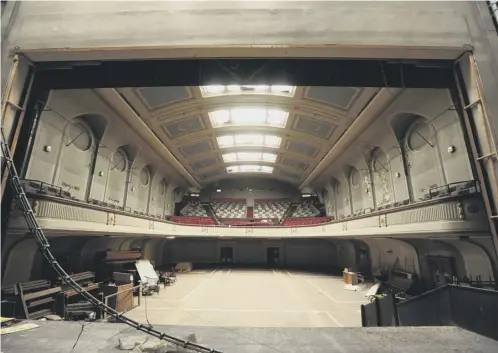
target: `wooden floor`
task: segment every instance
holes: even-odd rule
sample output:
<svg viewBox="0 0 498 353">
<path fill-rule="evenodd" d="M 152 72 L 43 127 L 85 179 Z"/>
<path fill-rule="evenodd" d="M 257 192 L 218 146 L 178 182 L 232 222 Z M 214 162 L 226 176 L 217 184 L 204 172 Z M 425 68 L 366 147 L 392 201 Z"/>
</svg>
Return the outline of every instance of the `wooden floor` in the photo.
<svg viewBox="0 0 498 353">
<path fill-rule="evenodd" d="M 218 270 L 196 271 L 178 275 L 178 282 L 162 290 L 160 294 L 142 298 L 142 305 L 127 313 L 130 318 L 146 323 L 148 319 L 151 324 L 170 325 L 251 327 L 356 327 L 361 326 L 360 305 L 367 302 L 364 289 L 356 292 L 345 290 L 342 277 L 284 270 L 265 270 L 219 269 Z"/>
</svg>

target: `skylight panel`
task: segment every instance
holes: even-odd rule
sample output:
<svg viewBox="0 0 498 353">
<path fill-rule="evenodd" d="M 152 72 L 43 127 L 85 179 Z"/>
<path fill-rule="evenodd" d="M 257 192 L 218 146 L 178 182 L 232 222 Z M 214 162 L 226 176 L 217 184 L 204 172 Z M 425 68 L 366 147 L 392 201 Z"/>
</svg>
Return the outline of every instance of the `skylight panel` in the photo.
<svg viewBox="0 0 498 353">
<path fill-rule="evenodd" d="M 266 122 L 267 121 L 268 125 L 273 125 L 285 127 L 288 116 L 288 113 L 284 111 L 273 109 L 269 110 L 268 111 L 267 118 Z"/>
<path fill-rule="evenodd" d="M 264 125 L 266 121 L 267 117 L 267 113 L 266 109 L 262 108 L 236 108 L 231 110 L 231 120 L 234 124 L 241 125 Z"/>
<path fill-rule="evenodd" d="M 275 86 L 271 86 L 271 88 L 272 92 L 278 93 L 276 92 L 283 93 L 294 94 L 295 87 L 293 86 L 277 85 L 273 85 Z"/>
<path fill-rule="evenodd" d="M 225 163 L 238 162 L 258 162 L 262 161 L 270 163 L 275 163 L 277 158 L 277 154 L 272 153 L 250 152 L 239 152 L 235 153 L 222 154 L 222 156 Z"/>
<path fill-rule="evenodd" d="M 227 124 L 230 120 L 230 112 L 227 110 L 218 110 L 210 113 L 210 116 L 213 126 Z"/>
<path fill-rule="evenodd" d="M 209 112 L 211 123 L 214 128 L 230 126 L 264 126 L 285 128 L 289 114 L 288 112 L 280 109 L 254 108 L 244 108 L 222 109 Z"/>
<path fill-rule="evenodd" d="M 256 134 L 238 134 L 234 135 L 230 135 L 218 136 L 217 140 L 219 148 L 239 147 L 250 146 L 258 146 L 265 147 L 276 148 L 280 147 L 281 142 L 281 138 L 277 136 L 270 135 Z"/>
<path fill-rule="evenodd" d="M 296 86 L 278 85 L 230 85 L 226 86 L 218 85 L 212 85 L 208 86 L 201 86 L 200 89 L 203 97 L 210 97 L 224 95 L 252 94 L 264 94 L 294 97 Z"/>
<path fill-rule="evenodd" d="M 223 136 L 217 137 L 217 141 L 220 148 L 223 148 L 235 146 L 234 137 L 233 135 L 226 135 L 228 136 Z"/>
<path fill-rule="evenodd" d="M 230 173 L 273 173 L 273 167 L 257 165 L 236 165 L 234 166 L 226 167 L 227 172 Z"/>
<path fill-rule="evenodd" d="M 222 155 L 224 163 L 236 162 L 237 160 L 237 153 L 230 153 L 228 154 L 224 154 Z"/>
<path fill-rule="evenodd" d="M 277 158 L 277 155 L 272 153 L 262 153 L 262 157 L 261 158 L 263 161 L 275 163 Z"/>
<path fill-rule="evenodd" d="M 274 147 L 278 148 L 280 146 L 281 142 L 281 138 L 277 136 L 267 135 L 266 135 L 264 139 L 264 145 L 270 147 Z"/>
<path fill-rule="evenodd" d="M 262 145 L 264 144 L 264 140 L 265 136 L 261 134 L 243 134 L 234 136 L 236 146 Z"/>
<path fill-rule="evenodd" d="M 204 96 L 205 94 L 209 95 L 214 94 L 218 94 L 222 93 L 226 90 L 226 86 L 220 85 L 212 85 L 210 86 L 203 86 L 202 85 L 201 90 Z"/>
<path fill-rule="evenodd" d="M 261 158 L 261 153 L 247 152 L 239 152 L 241 153 L 237 153 L 237 159 L 241 161 L 259 161 Z"/>
</svg>

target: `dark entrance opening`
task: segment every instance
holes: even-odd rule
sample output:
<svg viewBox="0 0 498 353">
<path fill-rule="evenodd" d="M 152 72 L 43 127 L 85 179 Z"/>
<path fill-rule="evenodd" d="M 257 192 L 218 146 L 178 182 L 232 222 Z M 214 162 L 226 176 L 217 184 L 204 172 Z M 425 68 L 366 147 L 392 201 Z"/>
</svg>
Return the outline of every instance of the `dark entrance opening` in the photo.
<svg viewBox="0 0 498 353">
<path fill-rule="evenodd" d="M 221 264 L 232 264 L 233 262 L 233 248 L 231 247 L 221 247 L 220 250 L 220 260 Z"/>
<path fill-rule="evenodd" d="M 270 247 L 268 248 L 267 249 L 267 265 L 272 266 L 276 266 L 280 263 L 279 248 L 277 247 Z"/>
<path fill-rule="evenodd" d="M 436 256 L 428 256 L 427 259 L 428 264 L 431 277 L 435 283 L 442 283 L 446 277 L 453 277 L 456 273 L 455 266 L 455 262 L 453 257 Z"/>
</svg>

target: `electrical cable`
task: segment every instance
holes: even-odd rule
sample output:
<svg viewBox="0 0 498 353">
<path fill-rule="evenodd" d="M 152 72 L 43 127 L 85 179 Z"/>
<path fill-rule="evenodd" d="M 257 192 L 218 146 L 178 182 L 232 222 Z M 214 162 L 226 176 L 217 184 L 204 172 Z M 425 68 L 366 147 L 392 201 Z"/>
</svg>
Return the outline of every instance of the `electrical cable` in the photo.
<svg viewBox="0 0 498 353">
<path fill-rule="evenodd" d="M 81 329 L 74 344 L 73 345 L 71 350 L 70 353 L 72 353 L 74 350 L 79 341 L 80 337 L 81 337 L 83 332 L 85 328 L 93 323 L 94 322 L 91 322 L 85 325 L 79 322 L 77 322 L 81 325 Z"/>
<path fill-rule="evenodd" d="M 137 322 L 118 312 L 94 297 L 78 284 L 61 266 L 50 250 L 50 245 L 34 214 L 31 204 L 26 195 L 23 188 L 13 161 L 11 153 L 2 126 L 1 131 L 1 148 L 9 176 L 9 180 L 12 185 L 14 193 L 18 200 L 17 204 L 21 207 L 23 215 L 33 237 L 41 253 L 59 276 L 67 284 L 79 294 L 90 302 L 95 307 L 107 313 L 116 319 L 138 330 L 160 339 L 178 346 L 200 352 L 221 353 L 220 351 L 213 349 L 166 334 L 155 329 L 151 326 L 146 326 Z"/>
<path fill-rule="evenodd" d="M 151 326 L 152 326 L 148 318 L 147 300 L 147 295 L 143 295 L 143 293 L 141 294 L 144 296 L 145 308 L 145 316 L 146 320 L 150 327 Z M 153 280 L 155 279 L 150 277 L 144 276 L 145 277 L 149 279 L 153 279 Z"/>
<path fill-rule="evenodd" d="M 147 300 L 147 295 L 143 296 L 146 298 L 144 298 L 145 306 L 145 316 L 146 320 L 150 327 L 151 326 L 152 326 L 148 318 Z"/>
</svg>

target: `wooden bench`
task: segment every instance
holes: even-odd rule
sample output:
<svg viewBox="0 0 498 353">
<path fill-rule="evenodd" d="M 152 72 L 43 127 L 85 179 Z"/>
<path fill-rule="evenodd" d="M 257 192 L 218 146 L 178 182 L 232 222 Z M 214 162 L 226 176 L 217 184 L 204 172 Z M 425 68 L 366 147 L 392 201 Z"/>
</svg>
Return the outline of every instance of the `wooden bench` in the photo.
<svg viewBox="0 0 498 353">
<path fill-rule="evenodd" d="M 50 281 L 46 280 L 33 281 L 25 282 L 3 287 L 2 291 L 5 295 L 14 297 L 16 305 L 14 316 L 29 319 L 37 319 L 54 312 L 54 308 L 57 294 L 61 293 L 61 287 L 51 287 Z M 18 316 L 19 308 L 22 314 Z"/>
<path fill-rule="evenodd" d="M 99 311 L 90 302 L 86 301 L 74 302 L 71 298 L 78 296 L 79 292 L 75 290 L 68 284 L 63 281 L 60 276 L 58 279 L 62 289 L 59 295 L 58 306 L 58 310 L 59 315 L 65 318 L 75 315 L 88 314 L 92 312 L 97 312 L 97 316 L 100 316 Z M 95 273 L 87 271 L 70 275 L 73 280 L 79 284 L 82 288 L 88 292 L 94 291 L 100 288 L 100 283 L 95 283 Z"/>
<path fill-rule="evenodd" d="M 78 283 L 82 287 L 88 291 L 99 288 L 99 283 L 94 283 L 95 279 L 95 273 L 87 271 L 89 272 L 83 272 L 70 275 L 71 279 Z M 58 280 L 64 294 L 69 297 L 78 294 L 69 284 L 65 283 L 61 277 L 59 277 Z"/>
</svg>

